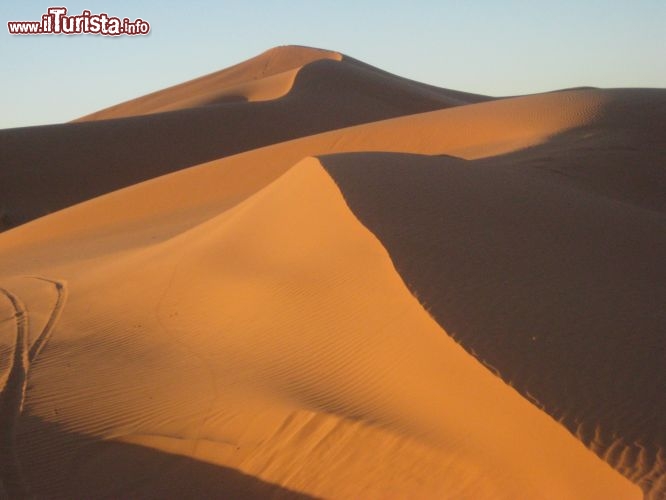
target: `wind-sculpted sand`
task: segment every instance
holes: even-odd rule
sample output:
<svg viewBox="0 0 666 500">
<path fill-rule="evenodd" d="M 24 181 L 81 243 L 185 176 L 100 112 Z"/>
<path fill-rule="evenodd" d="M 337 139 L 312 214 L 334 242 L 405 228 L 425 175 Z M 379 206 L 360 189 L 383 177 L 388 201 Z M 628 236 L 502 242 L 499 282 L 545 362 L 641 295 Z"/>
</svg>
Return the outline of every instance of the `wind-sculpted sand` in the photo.
<svg viewBox="0 0 666 500">
<path fill-rule="evenodd" d="M 581 89 L 501 99 L 438 89 L 393 76 L 337 53 L 285 46 L 221 72 L 104 110 L 74 124 L 2 131 L 5 231 L 0 234 L 0 381 L 2 389 L 2 488 L 7 495 L 64 498 L 617 498 L 658 498 L 666 492 L 664 337 L 666 292 L 663 145 L 666 91 Z M 107 133 L 136 143 L 135 158 L 94 159 Z M 140 128 L 170 122 L 174 129 L 152 142 L 136 134 Z M 25 163 L 38 152 L 56 154 L 53 162 Z M 71 139 L 91 139 L 87 158 Z"/>
</svg>

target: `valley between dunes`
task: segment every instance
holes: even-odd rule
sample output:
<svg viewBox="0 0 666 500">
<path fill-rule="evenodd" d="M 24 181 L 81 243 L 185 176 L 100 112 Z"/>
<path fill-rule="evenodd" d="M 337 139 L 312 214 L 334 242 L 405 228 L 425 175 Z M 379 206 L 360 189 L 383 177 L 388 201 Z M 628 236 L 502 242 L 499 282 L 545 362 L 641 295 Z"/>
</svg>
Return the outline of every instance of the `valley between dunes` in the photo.
<svg viewBox="0 0 666 500">
<path fill-rule="evenodd" d="M 576 89 L 499 99 L 434 87 L 401 78 L 336 52 L 290 46 L 276 48 L 228 69 L 103 110 L 70 123 L 0 131 L 0 498 L 187 498 L 658 499 L 666 496 L 666 171 L 666 89 Z"/>
</svg>

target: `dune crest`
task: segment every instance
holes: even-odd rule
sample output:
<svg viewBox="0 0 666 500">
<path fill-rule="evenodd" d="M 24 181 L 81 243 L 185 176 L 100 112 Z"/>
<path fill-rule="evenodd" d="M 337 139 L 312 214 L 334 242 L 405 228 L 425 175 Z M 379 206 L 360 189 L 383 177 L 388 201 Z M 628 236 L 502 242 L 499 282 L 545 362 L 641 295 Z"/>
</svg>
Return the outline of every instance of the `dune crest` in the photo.
<svg viewBox="0 0 666 500">
<path fill-rule="evenodd" d="M 0 130 L 0 200 L 0 230 L 11 228 L 51 212 L 142 181 L 204 162 L 296 138 L 383 119 L 457 106 L 490 98 L 432 87 L 387 73 L 336 53 L 301 47 L 283 47 L 269 51 L 246 63 L 124 104 L 105 112 L 104 118 L 53 125 Z M 252 97 L 259 101 L 247 102 Z"/>
<path fill-rule="evenodd" d="M 26 477 L 37 493 L 74 494 L 95 489 L 98 474 L 79 462 L 84 449 L 74 441 L 60 451 L 46 454 L 39 422 L 46 421 L 93 440 L 128 443 L 231 468 L 276 485 L 313 496 L 341 498 L 362 495 L 370 499 L 410 493 L 416 498 L 476 496 L 508 498 L 523 497 L 639 498 L 639 490 L 598 459 L 559 426 L 481 366 L 447 336 L 406 289 L 380 242 L 355 219 L 332 180 L 315 159 L 306 159 L 241 204 L 161 244 L 103 260 L 84 268 L 73 263 L 58 270 L 69 282 L 70 296 L 45 359 L 33 368 L 26 411 L 32 418 L 19 429 L 17 443 Z M 115 455 L 99 452 L 97 466 L 113 471 Z M 116 492 L 130 486 L 118 478 Z"/>
<path fill-rule="evenodd" d="M 306 64 L 321 59 L 342 60 L 342 55 L 338 53 L 314 48 L 295 46 L 274 47 L 255 57 L 220 71 L 137 98 L 85 116 L 75 120 L 79 122 L 144 115 L 237 100 L 257 101 L 278 98 L 287 93 L 291 87 L 296 71 Z"/>
<path fill-rule="evenodd" d="M 578 89 L 499 99 L 429 86 L 393 75 L 339 53 L 303 47 L 281 47 L 223 71 L 109 108 L 75 123 L 0 131 L 0 421 L 0 496 L 87 497 L 94 491 L 109 497 L 176 498 L 187 496 L 240 498 L 640 498 L 659 499 L 666 490 L 663 365 L 666 289 L 663 261 L 666 176 L 663 170 L 666 91 L 658 89 Z"/>
<path fill-rule="evenodd" d="M 57 224 L 36 222 L 16 229 L 15 237 L 6 236 L 7 245 L 12 241 L 22 245 L 46 238 L 71 238 L 84 227 L 102 228 L 112 221 L 114 225 L 126 228 L 126 224 L 134 225 L 152 213 L 161 219 L 169 212 L 174 217 L 211 213 L 243 199 L 274 180 L 303 157 L 354 151 L 388 151 L 435 155 L 444 154 L 473 159 L 503 154 L 543 143 L 552 137 L 593 125 L 613 97 L 602 91 L 573 91 L 522 97 L 483 103 L 400 117 L 331 131 L 260 148 L 161 177 L 152 182 L 133 185 L 125 190 L 123 204 L 131 200 L 134 210 L 130 213 L 116 205 L 114 193 L 94 199 L 84 211 L 95 210 L 84 215 L 76 206 L 57 215 L 63 221 Z M 55 202 L 47 205 L 49 196 L 39 200 L 46 210 L 51 210 L 63 202 L 56 189 L 51 190 Z M 159 194 L 169 192 L 168 198 Z M 205 206 L 210 212 L 201 211 Z"/>
</svg>

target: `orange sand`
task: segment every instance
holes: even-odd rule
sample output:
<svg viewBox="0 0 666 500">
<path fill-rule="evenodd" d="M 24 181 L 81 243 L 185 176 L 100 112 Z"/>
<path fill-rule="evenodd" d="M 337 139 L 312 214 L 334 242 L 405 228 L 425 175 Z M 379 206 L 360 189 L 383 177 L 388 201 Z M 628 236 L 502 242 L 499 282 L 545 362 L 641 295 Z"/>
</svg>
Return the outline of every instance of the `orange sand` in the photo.
<svg viewBox="0 0 666 500">
<path fill-rule="evenodd" d="M 665 95 L 659 91 L 576 90 L 496 100 L 429 87 L 390 75 L 333 52 L 288 47 L 273 50 L 227 70 L 98 112 L 75 124 L 10 131 L 0 137 L 10 147 L 5 227 L 0 243 L 0 345 L 1 418 L 8 423 L 1 445 L 3 487 L 9 495 L 30 492 L 40 496 L 181 497 L 185 496 L 373 498 L 641 498 L 641 488 L 656 499 L 665 486 L 663 449 L 638 396 L 626 395 L 633 406 L 617 418 L 613 404 L 591 411 L 580 404 L 573 379 L 570 400 L 551 392 L 529 393 L 534 381 L 555 381 L 568 371 L 554 364 L 535 379 L 522 347 L 499 364 L 484 354 L 490 349 L 504 354 L 514 326 L 520 339 L 521 296 L 535 269 L 504 276 L 501 234 L 521 237 L 515 248 L 540 248 L 543 228 L 527 215 L 517 233 L 510 221 L 543 208 L 555 196 L 554 213 L 568 214 L 570 204 L 604 212 L 605 220 L 632 236 L 635 249 L 666 245 L 654 232 L 664 226 L 659 195 L 663 175 L 652 167 L 663 145 L 651 131 L 664 115 Z M 207 122 L 210 127 L 183 130 L 177 146 L 185 152 L 176 163 L 157 155 L 147 171 L 140 160 L 103 174 L 85 190 L 66 185 L 71 176 L 90 177 L 92 165 L 70 142 L 63 146 L 62 161 L 72 158 L 61 181 L 39 187 L 30 183 L 25 145 L 53 144 L 53 136 L 102 138 L 138 123 L 164 124 L 174 118 Z M 215 117 L 239 105 L 233 125 L 246 140 L 238 150 L 211 151 L 210 161 L 186 168 L 197 161 L 192 134 L 203 134 L 212 145 Z M 553 295 L 529 313 L 567 331 L 567 287 L 555 280 Z M 356 105 L 356 116 L 335 119 L 335 108 L 315 110 L 312 121 L 300 96 L 316 96 L 324 90 Z M 486 262 L 440 242 L 468 237 L 466 228 L 487 227 Z M 500 316 L 508 341 L 464 326 L 468 324 L 493 331 L 492 293 L 508 295 L 509 308 Z M 614 312 L 597 305 L 586 328 L 597 342 L 599 326 L 614 322 Z M 278 106 L 288 123 L 264 127 L 254 105 Z M 587 218 L 567 221 L 567 231 L 587 231 L 586 245 L 604 245 L 603 233 L 589 233 Z M 630 181 L 621 182 L 625 154 L 647 166 Z M 357 91 L 360 80 L 388 103 L 381 111 Z M 631 317 L 638 336 L 656 325 L 644 310 Z M 515 205 L 501 193 L 533 189 L 535 199 Z M 562 248 L 551 245 L 563 279 L 571 279 Z M 476 297 L 483 297 L 487 312 L 464 319 Z M 630 278 L 618 270 L 613 286 L 632 291 Z M 624 384 L 599 373 L 596 390 Z M 661 380 L 664 373 L 636 372 L 646 384 Z M 647 451 L 636 454 L 628 438 L 642 425 L 637 444 Z M 663 295 L 663 282 L 654 277 L 644 288 Z M 609 440 L 608 422 L 621 422 L 615 440 Z M 173 137 L 163 137 L 148 149 L 168 148 Z M 42 178 L 59 178 L 57 167 L 47 165 Z M 27 333 L 25 346 L 15 342 L 20 329 Z M 288 128 L 292 136 L 276 136 L 275 128 Z M 23 348 L 25 363 L 12 361 Z"/>
</svg>

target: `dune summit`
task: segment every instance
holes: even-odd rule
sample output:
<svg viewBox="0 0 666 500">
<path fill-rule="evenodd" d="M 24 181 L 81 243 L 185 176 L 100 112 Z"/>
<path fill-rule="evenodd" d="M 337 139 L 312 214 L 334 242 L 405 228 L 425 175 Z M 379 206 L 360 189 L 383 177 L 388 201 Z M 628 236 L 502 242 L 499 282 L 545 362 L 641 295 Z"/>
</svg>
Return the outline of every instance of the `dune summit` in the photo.
<svg viewBox="0 0 666 500">
<path fill-rule="evenodd" d="M 0 496 L 59 498 L 431 498 L 656 499 L 666 496 L 666 307 L 666 176 L 664 172 L 666 89 L 581 89 L 496 99 L 429 86 L 395 76 L 339 53 L 304 47 L 278 47 L 236 66 L 98 112 L 71 123 L 0 131 Z"/>
</svg>

